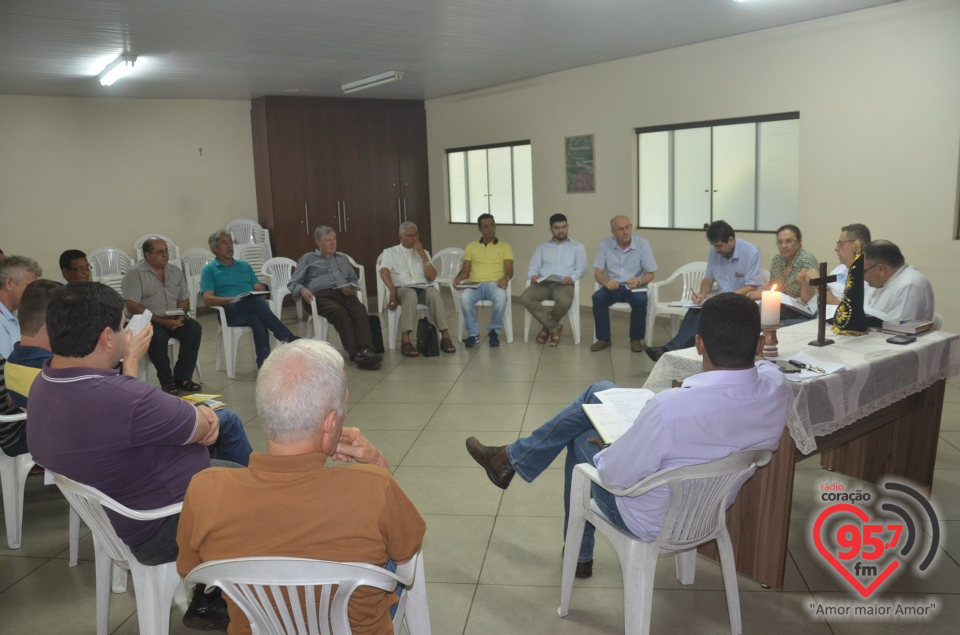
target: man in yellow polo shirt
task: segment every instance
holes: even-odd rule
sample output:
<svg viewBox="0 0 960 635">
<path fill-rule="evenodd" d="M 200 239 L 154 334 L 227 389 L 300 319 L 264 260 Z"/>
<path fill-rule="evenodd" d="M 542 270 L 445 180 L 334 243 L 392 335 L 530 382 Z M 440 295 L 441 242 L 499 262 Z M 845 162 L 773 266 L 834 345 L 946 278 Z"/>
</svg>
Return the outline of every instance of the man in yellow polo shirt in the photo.
<svg viewBox="0 0 960 635">
<path fill-rule="evenodd" d="M 499 335 L 507 302 L 507 286 L 513 275 L 513 253 L 509 245 L 496 238 L 496 225 L 493 215 L 483 213 L 478 219 L 478 225 L 482 238 L 478 241 L 472 242 L 465 248 L 463 267 L 454 280 L 454 286 L 460 290 L 460 301 L 468 336 L 464 346 L 472 347 L 477 345 L 479 332 L 475 303 L 482 300 L 492 301 L 493 306 L 492 314 L 488 327 L 488 340 L 491 347 L 499 346 Z M 465 280 L 466 287 L 460 287 Z"/>
</svg>

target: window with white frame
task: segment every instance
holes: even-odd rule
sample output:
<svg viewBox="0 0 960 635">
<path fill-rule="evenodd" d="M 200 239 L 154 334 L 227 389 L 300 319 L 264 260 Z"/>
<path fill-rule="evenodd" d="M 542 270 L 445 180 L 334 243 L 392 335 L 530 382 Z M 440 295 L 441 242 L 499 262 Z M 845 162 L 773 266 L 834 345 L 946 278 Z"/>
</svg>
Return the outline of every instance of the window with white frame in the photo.
<svg viewBox="0 0 960 635">
<path fill-rule="evenodd" d="M 701 229 L 715 220 L 725 220 L 737 231 L 774 231 L 782 225 L 797 222 L 799 179 L 799 111 L 771 115 L 641 128 L 637 128 L 638 146 L 639 227 L 647 228 Z"/>
<path fill-rule="evenodd" d="M 531 145 L 529 140 L 509 143 L 447 150 L 450 223 L 475 223 L 481 214 L 493 214 L 496 224 L 533 225 L 533 215 Z"/>
</svg>

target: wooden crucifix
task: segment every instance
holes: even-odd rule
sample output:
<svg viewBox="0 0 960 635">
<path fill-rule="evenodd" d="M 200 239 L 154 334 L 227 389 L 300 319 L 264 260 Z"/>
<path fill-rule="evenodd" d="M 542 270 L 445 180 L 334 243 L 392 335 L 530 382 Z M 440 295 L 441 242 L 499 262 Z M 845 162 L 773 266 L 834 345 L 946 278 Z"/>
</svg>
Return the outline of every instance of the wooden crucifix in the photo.
<svg viewBox="0 0 960 635">
<path fill-rule="evenodd" d="M 821 261 L 820 266 L 819 277 L 815 279 L 809 280 L 809 285 L 818 287 L 818 333 L 817 340 L 809 342 L 809 346 L 821 347 L 833 344 L 834 340 L 825 339 L 827 284 L 838 280 L 836 275 L 827 276 L 827 263 Z"/>
</svg>

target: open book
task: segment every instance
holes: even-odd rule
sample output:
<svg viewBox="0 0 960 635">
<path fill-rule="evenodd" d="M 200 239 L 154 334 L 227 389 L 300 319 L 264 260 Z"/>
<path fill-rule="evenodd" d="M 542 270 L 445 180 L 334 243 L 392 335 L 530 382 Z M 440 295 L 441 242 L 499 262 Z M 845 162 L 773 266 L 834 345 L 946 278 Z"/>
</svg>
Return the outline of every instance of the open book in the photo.
<svg viewBox="0 0 960 635">
<path fill-rule="evenodd" d="M 248 297 L 254 296 L 258 296 L 269 295 L 270 291 L 251 291 L 242 293 L 234 298 L 230 303 L 235 303 L 240 301 Z"/>
<path fill-rule="evenodd" d="M 782 306 L 787 306 L 804 316 L 809 317 L 816 317 L 818 309 L 818 302 L 816 294 L 807 304 L 798 299 L 781 292 L 780 301 Z"/>
<path fill-rule="evenodd" d="M 611 444 L 623 435 L 633 424 L 646 404 L 654 395 L 652 391 L 644 389 L 628 389 L 614 388 L 594 394 L 602 402 L 598 404 L 582 404 L 582 409 L 596 429 L 605 443 Z"/>
</svg>

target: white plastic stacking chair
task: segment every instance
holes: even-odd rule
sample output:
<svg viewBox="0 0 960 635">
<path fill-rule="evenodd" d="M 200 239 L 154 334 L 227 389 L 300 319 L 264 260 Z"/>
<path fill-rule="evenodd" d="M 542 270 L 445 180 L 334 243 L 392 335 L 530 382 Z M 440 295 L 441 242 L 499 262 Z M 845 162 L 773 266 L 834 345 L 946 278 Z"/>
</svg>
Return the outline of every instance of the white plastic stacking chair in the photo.
<svg viewBox="0 0 960 635">
<path fill-rule="evenodd" d="M 375 269 L 377 284 L 378 313 L 382 313 L 386 310 L 388 314 L 388 346 L 391 350 L 396 348 L 397 334 L 397 329 L 402 309 L 399 305 L 393 310 L 388 310 L 389 300 L 389 296 L 386 284 L 380 275 L 383 254 L 381 253 L 376 262 Z M 428 317 L 429 309 L 427 305 L 418 303 L 417 308 L 421 313 L 421 317 Z"/>
<path fill-rule="evenodd" d="M 138 371 L 138 378 L 142 381 L 149 383 L 149 369 L 152 365 L 148 355 L 144 354 L 140 359 Z M 168 357 L 173 364 L 176 359 L 175 352 L 175 345 L 178 349 L 180 345 L 179 339 L 174 338 L 169 338 L 168 343 Z M 195 368 L 198 377 L 201 383 L 203 382 L 202 373 L 200 368 L 199 359 Z"/>
<path fill-rule="evenodd" d="M 291 259 L 282 257 L 268 259 L 262 266 L 261 272 L 268 277 L 271 296 L 270 304 L 275 315 L 280 319 L 281 316 L 284 297 L 291 294 L 288 287 L 296 262 Z M 299 320 L 303 320 L 303 307 L 301 302 L 294 302 Z"/>
<path fill-rule="evenodd" d="M 609 312 L 612 320 L 612 313 L 614 310 L 623 311 L 629 313 L 633 310 L 629 303 L 623 302 L 617 302 L 609 306 Z M 600 289 L 600 284 L 595 281 L 594 286 L 594 293 Z M 597 342 L 596 329 L 594 329 L 593 341 Z M 650 336 L 649 328 L 648 330 L 646 338 L 649 340 Z M 650 299 L 648 294 L 648 317 L 649 315 L 649 305 Z"/>
<path fill-rule="evenodd" d="M 162 239 L 166 242 L 169 253 L 169 264 L 170 264 L 182 269 L 182 265 L 179 247 L 168 237 L 161 234 L 154 233 L 144 235 L 137 239 L 134 244 L 136 262 L 144 260 L 143 255 L 142 246 L 145 241 L 151 238 L 157 238 Z"/>
<path fill-rule="evenodd" d="M 244 245 L 248 244 L 261 243 L 265 245 L 268 252 L 268 259 L 273 258 L 272 250 L 270 246 L 269 231 L 261 226 L 258 222 L 248 219 L 238 219 L 228 223 L 225 229 L 231 233 L 235 244 Z"/>
<path fill-rule="evenodd" d="M 121 278 L 128 270 L 132 264 L 130 256 L 122 250 L 110 247 L 99 248 L 88 254 L 87 258 L 91 268 L 92 278 L 95 281 L 102 281 L 103 276 L 118 276 Z"/>
<path fill-rule="evenodd" d="M 461 269 L 463 264 L 464 250 L 452 247 L 443 249 L 436 253 L 431 260 L 437 272 L 435 281 L 450 288 L 456 313 L 460 313 L 459 292 L 453 285 L 453 281 Z"/>
<path fill-rule="evenodd" d="M 252 340 L 252 329 L 247 326 L 231 327 L 227 325 L 227 320 L 223 306 L 217 306 L 213 308 L 219 313 L 219 329 L 217 334 L 216 353 L 216 370 L 220 371 L 221 350 L 225 359 L 227 376 L 232 379 L 236 377 L 236 359 L 240 338 L 245 334 L 250 334 Z M 251 350 L 256 360 L 256 349 L 251 345 Z"/>
<path fill-rule="evenodd" d="M 934 330 L 940 330 L 942 326 L 943 320 L 942 315 L 938 313 L 934 313 L 933 319 L 934 325 Z"/>
<path fill-rule="evenodd" d="M 661 288 L 670 284 L 679 277 L 683 277 L 683 288 L 678 300 L 684 302 L 690 301 L 694 293 L 698 293 L 705 275 L 707 263 L 702 261 L 685 264 L 679 268 L 669 277 L 662 281 L 653 282 L 648 285 L 648 304 L 646 334 L 646 346 L 653 346 L 653 337 L 657 315 L 671 315 L 672 335 L 675 335 L 679 327 L 679 321 L 687 312 L 686 308 L 669 306 L 671 302 L 661 297 Z"/>
<path fill-rule="evenodd" d="M 271 259 L 267 246 L 262 243 L 255 243 L 244 245 L 235 245 L 234 254 L 234 259 L 246 261 L 251 267 L 260 282 L 266 285 L 270 283 L 269 276 L 263 272 L 264 264 Z"/>
<path fill-rule="evenodd" d="M 380 567 L 363 563 L 345 563 L 295 558 L 271 557 L 249 557 L 207 562 L 196 567 L 184 579 L 185 588 L 200 584 L 219 588 L 247 615 L 254 635 L 352 635 L 347 609 L 350 598 L 359 586 L 372 587 L 393 593 L 399 583 L 405 586 L 393 620 L 395 635 L 399 635 L 402 623 L 409 635 L 430 635 L 431 631 L 422 556 L 422 551 L 409 562 L 398 566 L 396 575 Z"/>
<path fill-rule="evenodd" d="M 594 466 L 587 463 L 576 465 L 571 488 L 570 515 L 565 543 L 559 616 L 567 616 L 585 522 L 590 522 L 611 541 L 620 559 L 624 593 L 625 633 L 649 635 L 655 570 L 658 554 L 675 554 L 678 581 L 687 586 L 695 581 L 697 545 L 717 540 L 732 635 L 738 635 L 742 632 L 736 567 L 729 534 L 725 522 L 727 503 L 733 488 L 748 478 L 756 467 L 766 465 L 773 455 L 770 450 L 751 450 L 732 454 L 721 460 L 690 466 L 671 468 L 653 474 L 626 490 L 606 490 L 617 496 L 637 497 L 661 486 L 669 486 L 670 500 L 661 530 L 653 542 L 644 542 L 614 527 L 591 498 L 591 482 L 604 487 Z"/>
<path fill-rule="evenodd" d="M 182 502 L 159 509 L 146 511 L 134 511 L 120 504 L 96 489 L 76 482 L 58 474 L 52 474 L 54 481 L 70 504 L 91 530 L 95 549 L 96 571 L 97 635 L 108 635 L 110 592 L 121 593 L 126 592 L 127 570 L 132 574 L 136 598 L 139 629 L 140 635 L 165 635 L 169 633 L 170 610 L 175 591 L 180 582 L 175 562 L 152 566 L 141 565 L 117 535 L 103 508 L 107 508 L 119 514 L 138 520 L 153 520 L 173 515 L 181 512 Z"/>
<path fill-rule="evenodd" d="M 503 317 L 503 327 L 506 337 L 508 343 L 513 343 L 512 306 L 512 280 L 509 280 L 506 288 L 507 298 L 506 306 Z M 464 340 L 465 322 L 462 311 L 458 314 L 458 337 L 461 342 Z M 484 300 L 480 300 L 475 303 L 476 306 L 483 306 L 492 307 L 492 301 Z"/>
<path fill-rule="evenodd" d="M 769 270 L 765 269 L 761 269 L 761 279 L 760 288 L 765 289 L 769 284 L 771 279 L 771 275 Z"/>
<path fill-rule="evenodd" d="M 316 304 L 315 300 L 311 302 L 311 311 L 312 315 L 308 317 L 307 326 L 307 333 L 313 332 L 313 338 L 319 340 L 326 341 L 327 334 L 329 326 L 329 322 L 317 313 Z M 357 271 L 359 289 L 357 291 L 357 297 L 364 305 L 369 310 L 367 303 L 368 299 L 364 266 L 360 265 L 348 255 L 342 254 L 346 255 L 350 263 Z"/>
<path fill-rule="evenodd" d="M 0 488 L 2 488 L 4 517 L 6 528 L 7 544 L 10 549 L 19 549 L 21 545 L 22 526 L 25 488 L 27 476 L 35 464 L 30 453 L 25 453 L 11 458 L 0 450 Z M 12 423 L 26 420 L 26 413 L 12 415 L 0 416 L 0 423 Z"/>
<path fill-rule="evenodd" d="M 203 268 L 216 257 L 209 249 L 197 248 L 192 248 L 185 251 L 182 255 L 183 270 L 187 280 L 188 288 L 190 292 L 190 317 L 195 319 L 197 310 L 200 281 Z"/>
<path fill-rule="evenodd" d="M 581 338 L 580 315 L 580 307 L 579 303 L 580 295 L 580 280 L 574 281 L 574 301 L 566 315 L 570 322 L 575 344 L 579 346 Z M 529 341 L 529 333 L 532 322 L 532 316 L 529 312 L 525 310 L 524 331 L 524 342 Z M 555 301 L 551 300 L 545 300 L 540 304 L 550 307 L 555 306 Z M 526 288 L 531 287 L 531 281 L 527 278 Z"/>
</svg>

